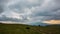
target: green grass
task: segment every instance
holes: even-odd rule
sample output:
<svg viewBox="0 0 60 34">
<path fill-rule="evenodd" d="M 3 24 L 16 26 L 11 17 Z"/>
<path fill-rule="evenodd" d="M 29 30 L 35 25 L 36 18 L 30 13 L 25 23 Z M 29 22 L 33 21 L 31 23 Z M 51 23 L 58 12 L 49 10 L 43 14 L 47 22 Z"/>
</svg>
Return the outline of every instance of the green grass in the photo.
<svg viewBox="0 0 60 34">
<path fill-rule="evenodd" d="M 0 24 L 0 34 L 60 34 L 60 27 L 55 25 L 53 26 L 54 25 L 50 26 L 43 26 L 45 27 L 41 26 L 32 26 L 19 24 Z M 28 27 L 31 29 L 26 29 Z"/>
</svg>

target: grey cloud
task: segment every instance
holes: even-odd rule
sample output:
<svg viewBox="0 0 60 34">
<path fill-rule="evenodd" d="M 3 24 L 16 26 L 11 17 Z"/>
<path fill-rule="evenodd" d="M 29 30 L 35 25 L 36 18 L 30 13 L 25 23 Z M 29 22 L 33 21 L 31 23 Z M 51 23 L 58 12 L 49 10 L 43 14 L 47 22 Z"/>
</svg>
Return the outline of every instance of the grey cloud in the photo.
<svg viewBox="0 0 60 34">
<path fill-rule="evenodd" d="M 11 3 L 11 2 L 9 2 L 10 0 L 5 0 L 4 2 L 3 0 L 0 0 L 0 13 L 2 13 L 3 12 L 4 13 L 4 12 L 7 12 L 7 15 L 9 11 L 13 11 L 13 12 L 19 13 L 19 14 L 24 14 L 24 15 L 22 15 L 22 17 L 24 19 L 20 20 L 20 19 L 16 19 L 16 18 L 9 18 L 10 17 L 2 16 L 2 17 L 0 17 L 0 21 L 30 22 L 29 23 L 32 23 L 33 22 L 43 21 L 43 20 L 51 20 L 54 19 L 54 20 L 60 20 L 60 4 L 59 3 L 60 3 L 60 0 L 38 0 L 38 2 L 35 2 L 35 3 L 29 3 L 27 0 L 19 0 L 19 2 L 16 2 L 15 4 L 13 0 L 13 3 L 9 5 L 9 3 Z M 27 11 L 24 11 L 24 9 L 28 8 L 28 9 L 32 9 L 31 12 L 32 12 L 31 14 L 28 15 L 27 12 L 30 12 L 27 10 Z M 32 9 L 32 6 L 34 9 Z M 31 17 L 28 19 L 28 17 Z M 37 9 L 36 7 L 38 7 Z M 16 11 L 15 9 L 17 9 Z M 29 21 L 30 18 L 30 21 Z M 33 11 L 33 10 L 35 10 Z M 16 0 L 15 0 L 16 1 Z M 17 0 L 18 1 L 18 0 Z M 4 14 L 5 15 L 5 14 Z"/>
<path fill-rule="evenodd" d="M 1 5 L 0 7 L 0 13 L 4 12 L 3 11 L 3 7 Z"/>
<path fill-rule="evenodd" d="M 35 15 L 34 13 L 35 17 L 38 16 L 46 16 L 42 19 L 45 20 L 60 20 L 60 3 L 59 5 L 60 1 L 59 3 L 60 0 L 51 0 L 50 4 L 49 1 L 46 5 L 48 6 L 44 6 L 40 8 L 41 10 L 39 10 L 35 11 Z M 41 9 L 41 8 L 42 8 L 43 9 Z"/>
<path fill-rule="evenodd" d="M 0 0 L 0 13 L 4 12 L 4 8 L 6 2 L 7 4 L 7 0 Z"/>
<path fill-rule="evenodd" d="M 9 18 L 4 15 L 1 17 L 0 16 L 0 21 L 19 21 L 17 19 Z"/>
<path fill-rule="evenodd" d="M 26 0 L 23 1 L 24 0 L 20 0 L 22 1 L 16 3 L 17 4 L 10 5 L 7 7 L 11 10 L 17 9 L 19 11 L 15 11 L 20 13 L 25 11 L 23 11 L 24 8 L 28 8 L 31 9 L 33 7 L 40 6 L 41 2 L 42 4 L 42 0 L 40 1 L 41 0 L 37 0 L 39 1 L 35 3 L 30 3 Z"/>
<path fill-rule="evenodd" d="M 0 16 L 0 21 L 8 21 L 17 22 L 21 22 L 22 23 L 26 21 L 27 19 L 28 18 L 24 18 L 21 20 L 22 19 L 12 18 L 7 17 L 4 15 L 3 14 L 1 18 Z"/>
</svg>

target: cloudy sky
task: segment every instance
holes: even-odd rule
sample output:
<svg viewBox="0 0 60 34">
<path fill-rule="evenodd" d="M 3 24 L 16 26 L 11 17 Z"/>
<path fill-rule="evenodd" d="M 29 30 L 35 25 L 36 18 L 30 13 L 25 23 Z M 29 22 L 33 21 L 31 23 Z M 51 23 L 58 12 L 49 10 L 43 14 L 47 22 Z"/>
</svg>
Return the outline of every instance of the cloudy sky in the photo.
<svg viewBox="0 0 60 34">
<path fill-rule="evenodd" d="M 57 21 L 55 20 L 59 21 L 60 19 L 60 0 L 0 0 L 0 21 L 8 23 L 8 22 L 12 23 L 15 22 L 23 24 L 38 23 L 36 22 L 41 23 L 45 23 L 43 22 L 48 23 L 46 21 L 52 20 L 53 22 L 53 20 Z M 51 21 L 51 23 L 52 23 L 52 22 Z"/>
</svg>

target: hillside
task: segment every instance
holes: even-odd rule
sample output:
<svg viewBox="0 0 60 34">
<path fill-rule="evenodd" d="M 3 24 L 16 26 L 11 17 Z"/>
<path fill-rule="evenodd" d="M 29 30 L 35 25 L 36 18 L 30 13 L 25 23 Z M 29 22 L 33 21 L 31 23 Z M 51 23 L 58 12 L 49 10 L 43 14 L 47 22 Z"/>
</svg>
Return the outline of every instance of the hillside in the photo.
<svg viewBox="0 0 60 34">
<path fill-rule="evenodd" d="M 16 24 L 0 24 L 0 34 L 60 34 L 60 25 L 55 25 L 43 26 L 32 26 L 28 25 Z"/>
</svg>

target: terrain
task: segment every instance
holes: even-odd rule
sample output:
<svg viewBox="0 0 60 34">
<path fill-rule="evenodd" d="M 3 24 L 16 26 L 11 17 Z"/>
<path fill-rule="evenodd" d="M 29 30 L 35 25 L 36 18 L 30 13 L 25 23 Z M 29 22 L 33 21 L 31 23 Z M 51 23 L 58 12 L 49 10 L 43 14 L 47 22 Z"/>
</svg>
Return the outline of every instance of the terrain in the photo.
<svg viewBox="0 0 60 34">
<path fill-rule="evenodd" d="M 36 26 L 27 25 L 19 24 L 4 24 L 0 23 L 0 34 L 60 34 L 60 25 L 53 25 L 41 26 L 40 25 Z"/>
</svg>

